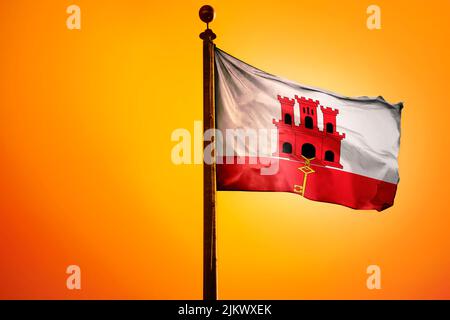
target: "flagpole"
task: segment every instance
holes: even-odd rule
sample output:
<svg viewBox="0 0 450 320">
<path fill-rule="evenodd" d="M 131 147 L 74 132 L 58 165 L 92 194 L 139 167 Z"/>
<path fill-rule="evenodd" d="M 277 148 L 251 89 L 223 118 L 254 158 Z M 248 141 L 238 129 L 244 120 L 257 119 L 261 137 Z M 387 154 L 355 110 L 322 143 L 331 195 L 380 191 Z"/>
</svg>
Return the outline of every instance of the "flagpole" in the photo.
<svg viewBox="0 0 450 320">
<path fill-rule="evenodd" d="M 216 172 L 215 161 L 211 164 L 207 164 L 203 160 L 203 186 L 204 190 L 203 211 L 204 218 L 203 251 L 203 300 L 217 300 L 217 275 L 216 238 L 216 213 L 215 209 L 216 197 Z M 215 129 L 214 90 L 214 45 L 213 40 L 217 37 L 209 27 L 209 23 L 213 21 L 215 15 L 214 10 L 211 6 L 205 5 L 200 8 L 199 13 L 200 19 L 206 23 L 206 30 L 199 35 L 203 42 L 203 126 L 204 132 L 210 129 Z M 204 140 L 204 148 L 209 144 Z"/>
</svg>

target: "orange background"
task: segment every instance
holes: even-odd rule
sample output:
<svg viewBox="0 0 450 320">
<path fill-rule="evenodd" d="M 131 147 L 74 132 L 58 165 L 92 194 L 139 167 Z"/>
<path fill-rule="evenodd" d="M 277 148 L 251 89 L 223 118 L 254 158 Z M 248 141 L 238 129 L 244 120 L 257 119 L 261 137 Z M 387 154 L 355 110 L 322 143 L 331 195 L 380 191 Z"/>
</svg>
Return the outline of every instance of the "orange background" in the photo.
<svg viewBox="0 0 450 320">
<path fill-rule="evenodd" d="M 0 298 L 54 298 L 198 299 L 202 298 L 202 165 L 178 166 L 171 163 L 171 132 L 178 127 L 193 130 L 193 122 L 202 118 L 202 69 L 200 32 L 205 28 L 197 13 L 204 1 L 75 1 L 81 8 L 81 31 L 66 29 L 66 9 L 73 1 L 52 1 L 1 1 L 0 11 Z M 219 297 L 223 299 L 408 298 L 450 298 L 450 280 L 449 139 L 449 37 L 450 6 L 448 1 L 375 1 L 382 9 L 382 30 L 366 29 L 366 9 L 373 1 L 210 1 L 218 13 L 212 25 L 220 48 L 261 69 L 309 85 L 325 88 L 348 96 L 382 95 L 390 102 L 404 101 L 400 158 L 401 179 L 394 207 L 382 213 L 356 211 L 339 206 L 309 201 L 293 194 L 224 192 L 218 194 Z M 366 267 L 372 263 L 382 267 L 382 290 L 366 289 Z M 72 263 L 81 266 L 82 290 L 66 290 L 66 267 Z"/>
</svg>

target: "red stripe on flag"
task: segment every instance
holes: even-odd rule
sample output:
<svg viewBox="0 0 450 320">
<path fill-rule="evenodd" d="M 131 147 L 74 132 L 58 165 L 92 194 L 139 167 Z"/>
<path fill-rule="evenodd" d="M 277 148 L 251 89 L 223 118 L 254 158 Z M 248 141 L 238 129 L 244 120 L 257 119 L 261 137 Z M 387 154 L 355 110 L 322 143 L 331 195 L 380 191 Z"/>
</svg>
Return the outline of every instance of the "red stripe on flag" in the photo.
<svg viewBox="0 0 450 320">
<path fill-rule="evenodd" d="M 396 184 L 326 167 L 311 165 L 315 172 L 308 175 L 305 190 L 305 198 L 317 201 L 338 204 L 356 209 L 375 210 L 381 211 L 393 205 L 397 188 Z M 305 163 L 280 159 L 278 172 L 274 175 L 261 175 L 260 169 L 268 166 L 260 163 L 268 163 L 267 158 L 257 164 L 250 164 L 250 159 L 246 157 L 245 164 L 237 164 L 236 157 L 233 164 L 217 164 L 217 188 L 221 191 L 257 191 L 294 192 L 294 186 L 303 184 L 304 173 L 297 168 L 304 166 Z"/>
</svg>

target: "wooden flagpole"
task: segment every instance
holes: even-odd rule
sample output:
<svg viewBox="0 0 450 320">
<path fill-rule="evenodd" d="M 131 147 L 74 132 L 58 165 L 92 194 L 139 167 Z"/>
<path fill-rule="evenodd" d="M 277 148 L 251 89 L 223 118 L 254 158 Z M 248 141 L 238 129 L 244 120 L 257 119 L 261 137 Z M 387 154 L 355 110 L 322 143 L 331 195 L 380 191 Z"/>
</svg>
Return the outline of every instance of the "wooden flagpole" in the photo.
<svg viewBox="0 0 450 320">
<path fill-rule="evenodd" d="M 204 224 L 203 247 L 203 300 L 217 300 L 217 273 L 216 266 L 217 262 L 216 255 L 216 214 L 215 210 L 216 194 L 216 172 L 215 161 L 211 164 L 207 164 L 203 160 L 203 177 L 204 197 L 203 206 Z M 206 23 L 206 30 L 199 35 L 203 42 L 203 126 L 204 132 L 210 129 L 215 129 L 214 83 L 214 45 L 213 40 L 217 37 L 209 27 L 209 23 L 213 21 L 215 15 L 214 10 L 211 6 L 207 5 L 200 8 L 199 15 L 201 20 Z M 208 143 L 204 141 L 204 150 Z"/>
</svg>

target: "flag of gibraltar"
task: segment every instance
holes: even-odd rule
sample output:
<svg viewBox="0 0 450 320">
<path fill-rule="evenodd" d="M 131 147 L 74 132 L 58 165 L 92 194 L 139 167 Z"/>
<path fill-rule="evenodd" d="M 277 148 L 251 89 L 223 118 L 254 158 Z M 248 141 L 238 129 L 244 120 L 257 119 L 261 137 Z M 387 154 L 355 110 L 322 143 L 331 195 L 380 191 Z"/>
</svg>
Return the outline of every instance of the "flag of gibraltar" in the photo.
<svg viewBox="0 0 450 320">
<path fill-rule="evenodd" d="M 215 53 L 216 127 L 220 135 L 216 136 L 217 190 L 223 190 L 292 192 L 313 200 L 338 204 L 357 209 L 374 209 L 380 211 L 393 205 L 399 179 L 398 168 L 398 156 L 400 137 L 400 124 L 402 103 L 390 104 L 381 97 L 374 98 L 366 97 L 352 98 L 295 83 L 267 73 L 253 67 L 216 48 Z"/>
</svg>

